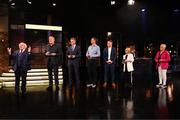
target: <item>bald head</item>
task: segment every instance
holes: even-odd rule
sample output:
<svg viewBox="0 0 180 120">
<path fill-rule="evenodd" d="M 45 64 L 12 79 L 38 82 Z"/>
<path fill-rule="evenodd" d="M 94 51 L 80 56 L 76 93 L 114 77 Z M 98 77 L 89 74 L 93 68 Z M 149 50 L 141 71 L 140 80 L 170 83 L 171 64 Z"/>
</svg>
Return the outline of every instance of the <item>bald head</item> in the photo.
<svg viewBox="0 0 180 120">
<path fill-rule="evenodd" d="M 162 51 L 160 52 L 165 51 L 166 47 L 166 44 L 161 44 L 160 47 L 160 51 Z"/>
</svg>

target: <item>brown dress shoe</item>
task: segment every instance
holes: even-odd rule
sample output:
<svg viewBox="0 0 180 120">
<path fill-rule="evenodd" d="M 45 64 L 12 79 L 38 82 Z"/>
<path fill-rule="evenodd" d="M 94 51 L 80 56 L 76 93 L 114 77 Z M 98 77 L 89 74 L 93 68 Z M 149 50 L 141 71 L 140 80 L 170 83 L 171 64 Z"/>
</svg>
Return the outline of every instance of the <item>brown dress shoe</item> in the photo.
<svg viewBox="0 0 180 120">
<path fill-rule="evenodd" d="M 114 83 L 112 83 L 113 90 L 114 89 L 116 88 L 116 84 Z"/>
<path fill-rule="evenodd" d="M 106 81 L 103 85 L 104 89 L 105 88 L 107 87 L 107 83 Z"/>
</svg>

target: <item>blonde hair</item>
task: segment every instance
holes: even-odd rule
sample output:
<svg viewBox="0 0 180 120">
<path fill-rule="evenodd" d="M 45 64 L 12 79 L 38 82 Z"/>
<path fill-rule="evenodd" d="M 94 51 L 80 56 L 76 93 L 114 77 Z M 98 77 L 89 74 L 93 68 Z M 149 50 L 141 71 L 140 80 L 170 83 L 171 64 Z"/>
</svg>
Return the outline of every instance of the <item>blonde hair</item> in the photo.
<svg viewBox="0 0 180 120">
<path fill-rule="evenodd" d="M 131 48 L 130 47 L 126 47 L 125 50 L 129 51 L 127 52 L 130 53 L 131 52 Z"/>
<path fill-rule="evenodd" d="M 162 44 L 159 46 L 164 46 L 162 47 L 166 48 L 166 44 Z"/>
</svg>

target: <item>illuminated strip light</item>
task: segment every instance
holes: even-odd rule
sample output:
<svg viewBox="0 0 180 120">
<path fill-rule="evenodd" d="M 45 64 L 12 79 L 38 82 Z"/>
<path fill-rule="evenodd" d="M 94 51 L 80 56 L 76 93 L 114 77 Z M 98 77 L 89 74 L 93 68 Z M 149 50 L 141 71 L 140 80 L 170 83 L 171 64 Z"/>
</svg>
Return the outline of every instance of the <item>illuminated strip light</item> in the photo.
<svg viewBox="0 0 180 120">
<path fill-rule="evenodd" d="M 56 26 L 42 25 L 29 24 L 25 24 L 25 29 L 29 29 L 40 30 L 45 30 L 58 31 L 62 31 L 62 27 L 60 26 Z"/>
<path fill-rule="evenodd" d="M 49 85 L 49 81 L 47 80 L 43 80 L 39 81 L 27 81 L 27 86 L 38 86 L 45 85 Z M 14 87 L 15 86 L 15 82 L 4 82 L 2 83 L 0 83 L 1 84 L 0 87 L 0 88 L 3 87 Z M 63 80 L 59 80 L 59 84 L 62 85 L 63 84 Z M 21 82 L 20 80 L 20 84 L 21 86 Z M 55 82 L 52 83 L 55 84 Z"/>
<path fill-rule="evenodd" d="M 44 75 L 48 75 L 48 72 L 43 72 L 39 73 L 41 72 L 37 73 L 35 72 L 33 73 L 27 73 L 27 76 L 35 76 L 40 75 L 38 76 Z M 2 77 L 10 77 L 15 76 L 15 74 L 11 72 L 12 73 L 2 73 Z M 60 72 L 59 73 L 58 75 L 62 75 L 64 73 Z"/>
<path fill-rule="evenodd" d="M 32 69 L 27 72 L 47 72 L 49 70 L 45 69 Z M 10 69 L 9 72 L 14 72 L 13 69 Z M 62 68 L 61 68 L 57 70 L 60 71 L 58 72 L 62 71 Z"/>
<path fill-rule="evenodd" d="M 48 76 L 29 76 L 28 75 L 27 80 L 43 80 L 47 79 L 48 80 L 49 79 Z M 0 77 L 0 80 L 6 81 L 10 81 L 13 80 L 11 81 L 15 80 L 15 77 L 14 76 L 12 77 Z M 63 76 L 61 75 L 57 77 L 59 77 L 59 79 L 63 79 Z"/>
</svg>

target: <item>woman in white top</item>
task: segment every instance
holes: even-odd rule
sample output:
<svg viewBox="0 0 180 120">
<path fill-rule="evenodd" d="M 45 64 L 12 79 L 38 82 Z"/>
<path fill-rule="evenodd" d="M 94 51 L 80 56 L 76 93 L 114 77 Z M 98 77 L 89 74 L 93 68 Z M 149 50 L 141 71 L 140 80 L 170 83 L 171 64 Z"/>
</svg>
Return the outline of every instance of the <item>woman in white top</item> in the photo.
<svg viewBox="0 0 180 120">
<path fill-rule="evenodd" d="M 133 82 L 132 76 L 132 72 L 134 71 L 133 63 L 134 61 L 134 57 L 132 53 L 131 54 L 131 50 L 128 46 L 125 50 L 125 55 L 123 57 L 123 62 L 122 60 L 123 66 L 124 77 L 125 83 L 128 83 L 128 85 L 132 86 Z"/>
</svg>

